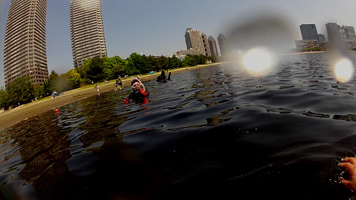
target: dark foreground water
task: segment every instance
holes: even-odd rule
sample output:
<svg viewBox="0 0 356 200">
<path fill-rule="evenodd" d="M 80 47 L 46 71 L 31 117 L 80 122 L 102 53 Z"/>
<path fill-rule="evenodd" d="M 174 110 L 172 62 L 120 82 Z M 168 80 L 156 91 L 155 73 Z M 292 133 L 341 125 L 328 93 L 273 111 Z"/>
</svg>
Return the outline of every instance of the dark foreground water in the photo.
<svg viewBox="0 0 356 200">
<path fill-rule="evenodd" d="M 15 198 L 24 199 L 354 199 L 354 194 L 336 181 L 338 178 L 345 175 L 337 165 L 343 156 L 354 156 L 356 151 L 356 88 L 354 80 L 349 83 L 337 83 L 330 71 L 326 54 L 289 55 L 278 66 L 276 70 L 267 76 L 259 78 L 249 77 L 233 66 L 225 65 L 181 73 L 172 76 L 172 81 L 162 84 L 152 81 L 144 83 L 151 93 L 148 106 L 124 105 L 121 100 L 130 93 L 129 87 L 120 92 L 109 92 L 60 107 L 58 116 L 52 111 L 26 120 L 0 133 L 1 154 L 0 161 L 0 177 L 1 189 L 9 199 Z"/>
</svg>

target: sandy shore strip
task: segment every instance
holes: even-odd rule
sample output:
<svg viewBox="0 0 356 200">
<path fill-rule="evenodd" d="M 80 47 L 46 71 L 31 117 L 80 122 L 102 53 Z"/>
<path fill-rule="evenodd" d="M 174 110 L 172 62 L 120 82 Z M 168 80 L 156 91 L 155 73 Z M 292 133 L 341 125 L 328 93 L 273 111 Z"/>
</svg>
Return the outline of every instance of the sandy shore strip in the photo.
<svg viewBox="0 0 356 200">
<path fill-rule="evenodd" d="M 0 130 L 4 129 L 30 117 L 46 112 L 67 104 L 98 94 L 94 86 L 97 84 L 93 84 L 84 88 L 86 89 L 80 88 L 76 89 L 65 92 L 63 95 L 53 98 L 47 98 L 34 102 L 29 103 L 4 112 L 0 113 Z M 195 70 L 200 68 L 214 66 L 218 65 L 223 63 L 211 63 L 213 64 L 199 65 L 192 67 L 174 69 L 168 71 L 172 72 L 172 75 L 183 72 L 187 70 Z M 100 94 L 115 89 L 115 80 L 111 80 L 109 84 L 101 83 L 99 84 Z M 160 75 L 160 71 L 154 74 L 139 75 L 142 82 L 148 81 L 156 78 Z M 122 79 L 125 87 L 131 84 L 132 78 L 137 76 L 129 76 L 128 78 Z"/>
</svg>

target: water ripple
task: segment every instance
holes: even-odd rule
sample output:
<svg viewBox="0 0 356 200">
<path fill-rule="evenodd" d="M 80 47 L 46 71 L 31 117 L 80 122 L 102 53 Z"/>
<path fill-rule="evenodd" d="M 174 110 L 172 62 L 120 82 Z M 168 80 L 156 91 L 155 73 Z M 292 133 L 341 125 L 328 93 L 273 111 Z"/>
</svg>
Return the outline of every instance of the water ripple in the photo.
<svg viewBox="0 0 356 200">
<path fill-rule="evenodd" d="M 202 198 L 239 198 L 248 195 L 253 199 L 344 199 L 353 198 L 353 194 L 337 183 L 337 179 L 345 174 L 337 165 L 342 157 L 356 155 L 356 131 L 355 80 L 349 83 L 339 83 L 333 78 L 326 54 L 287 55 L 272 73 L 267 76 L 258 78 L 249 77 L 240 69 L 228 64 L 219 66 L 186 71 L 172 76 L 172 81 L 162 84 L 153 80 L 145 83 L 150 92 L 149 104 L 143 106 L 134 104 L 124 105 L 121 101 L 131 92 L 129 86 L 119 92 L 112 91 L 81 100 L 61 107 L 58 116 L 52 111 L 31 118 L 0 132 L 0 184 L 10 190 L 14 190 L 18 195 L 32 199 L 108 199 L 112 198 L 133 199 L 183 199 L 188 194 Z M 356 54 L 352 54 L 354 61 Z"/>
</svg>

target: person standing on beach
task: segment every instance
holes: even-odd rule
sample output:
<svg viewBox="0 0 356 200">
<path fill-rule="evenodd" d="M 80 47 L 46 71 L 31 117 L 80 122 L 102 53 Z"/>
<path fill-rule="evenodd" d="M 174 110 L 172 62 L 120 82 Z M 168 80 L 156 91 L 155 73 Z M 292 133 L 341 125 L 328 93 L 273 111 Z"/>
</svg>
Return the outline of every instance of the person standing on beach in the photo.
<svg viewBox="0 0 356 200">
<path fill-rule="evenodd" d="M 96 85 L 95 87 L 97 91 L 98 94 L 99 92 L 99 87 Z"/>
</svg>

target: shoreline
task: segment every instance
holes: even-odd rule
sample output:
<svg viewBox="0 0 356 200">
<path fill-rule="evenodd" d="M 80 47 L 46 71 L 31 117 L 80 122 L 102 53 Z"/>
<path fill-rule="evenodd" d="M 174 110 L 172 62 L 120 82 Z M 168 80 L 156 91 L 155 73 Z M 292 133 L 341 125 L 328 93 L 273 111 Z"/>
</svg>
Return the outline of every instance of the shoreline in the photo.
<svg viewBox="0 0 356 200">
<path fill-rule="evenodd" d="M 9 127 L 29 118 L 43 113 L 51 110 L 65 105 L 71 103 L 84 99 L 97 94 L 97 92 L 94 86 L 97 84 L 92 84 L 93 87 L 86 88 L 79 88 L 67 91 L 63 95 L 52 98 L 40 100 L 28 103 L 10 110 L 6 111 L 0 113 L 0 131 L 1 131 Z M 197 65 L 192 67 L 184 67 L 176 69 L 169 70 L 173 75 L 179 73 L 189 70 L 195 70 L 206 67 L 214 66 L 226 63 L 227 62 L 220 62 L 214 63 L 201 65 Z M 108 83 L 100 83 L 98 84 L 101 94 L 115 89 L 115 80 L 112 80 Z M 151 81 L 149 80 L 156 79 L 160 74 L 159 72 L 154 74 L 139 75 L 142 82 Z M 130 84 L 131 78 L 136 76 L 130 76 L 122 80 L 125 87 Z"/>
</svg>

